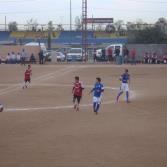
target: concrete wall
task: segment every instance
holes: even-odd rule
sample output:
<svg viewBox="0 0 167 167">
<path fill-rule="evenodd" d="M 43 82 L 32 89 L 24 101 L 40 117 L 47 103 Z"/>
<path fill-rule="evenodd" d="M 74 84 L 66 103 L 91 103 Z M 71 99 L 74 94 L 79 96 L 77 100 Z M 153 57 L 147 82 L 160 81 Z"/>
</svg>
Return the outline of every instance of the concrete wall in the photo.
<svg viewBox="0 0 167 167">
<path fill-rule="evenodd" d="M 167 54 L 167 44 L 128 44 L 126 45 L 129 50 L 129 51 L 133 48 L 135 48 L 137 53 L 137 60 L 142 60 L 145 53 L 146 52 L 151 52 L 151 53 L 155 52 L 158 54 L 156 55 L 163 56 L 166 52 Z"/>
<path fill-rule="evenodd" d="M 0 45 L 0 55 L 2 59 L 5 59 L 8 53 L 16 52 L 15 53 L 15 54 L 19 52 L 21 53 L 23 49 L 24 49 L 27 55 L 27 57 L 31 57 L 30 56 L 33 52 L 35 57 L 38 61 L 39 57 L 38 54 L 40 50 L 40 47 L 38 46 L 29 46 L 15 45 L 17 46 L 13 45 L 15 46 L 9 45 L 10 46 L 6 45 Z"/>
</svg>

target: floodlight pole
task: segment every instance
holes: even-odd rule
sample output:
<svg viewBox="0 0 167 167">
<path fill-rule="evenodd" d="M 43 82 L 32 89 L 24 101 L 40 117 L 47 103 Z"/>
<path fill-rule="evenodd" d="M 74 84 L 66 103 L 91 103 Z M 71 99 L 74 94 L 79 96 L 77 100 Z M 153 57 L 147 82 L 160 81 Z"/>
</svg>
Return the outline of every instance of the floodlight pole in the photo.
<svg viewBox="0 0 167 167">
<path fill-rule="evenodd" d="M 72 7 L 71 0 L 70 1 L 70 31 L 72 31 Z"/>
<path fill-rule="evenodd" d="M 7 29 L 7 20 L 5 15 L 5 32 Z"/>
<path fill-rule="evenodd" d="M 85 54 L 85 61 L 89 60 L 88 59 L 88 46 L 87 31 L 87 0 L 82 0 L 82 56 L 84 57 Z"/>
</svg>

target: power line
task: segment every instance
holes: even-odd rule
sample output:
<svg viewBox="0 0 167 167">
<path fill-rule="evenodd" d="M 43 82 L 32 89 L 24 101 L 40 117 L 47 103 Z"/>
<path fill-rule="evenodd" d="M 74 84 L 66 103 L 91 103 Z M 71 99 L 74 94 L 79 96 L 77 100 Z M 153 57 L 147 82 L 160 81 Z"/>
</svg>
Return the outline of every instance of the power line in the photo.
<svg viewBox="0 0 167 167">
<path fill-rule="evenodd" d="M 94 10 L 103 11 L 114 12 L 118 12 L 122 11 L 129 12 L 129 13 L 132 12 L 137 12 L 152 13 L 166 13 L 165 9 L 164 11 L 160 10 L 161 11 L 153 10 L 138 10 L 134 9 L 136 10 L 130 9 L 122 9 L 118 8 L 120 9 L 112 8 L 102 8 L 90 7 L 90 5 L 88 10 Z M 13 11 L 7 12 L 9 11 L 3 11 L 5 12 L 0 12 L 0 16 L 2 14 L 28 14 L 39 13 L 43 13 L 43 11 Z M 55 13 L 66 12 L 66 9 L 63 10 L 61 9 L 57 10 L 51 10 L 46 12 L 49 13 L 53 13 L 53 12 Z M 72 8 L 72 10 L 76 10 L 80 11 L 80 9 L 76 8 Z"/>
<path fill-rule="evenodd" d="M 43 11 L 39 11 L 35 10 L 37 11 L 13 11 L 7 12 L 9 11 L 0 12 L 0 16 L 2 14 L 33 14 L 36 13 L 34 14 L 38 13 L 36 14 L 40 13 L 38 14 L 42 13 L 43 15 Z M 60 9 L 59 10 L 55 10 L 57 11 L 53 10 L 47 11 L 47 13 L 54 13 L 52 12 L 57 13 L 58 13 L 62 12 L 60 13 L 65 12 L 67 11 L 65 9 L 64 11 Z"/>
<path fill-rule="evenodd" d="M 1 3 L 19 3 L 30 2 L 34 2 L 39 0 L 27 0 L 29 1 L 25 0 L 3 0 L 1 1 L 0 2 Z"/>
<path fill-rule="evenodd" d="M 154 4 L 152 3 L 157 4 L 167 4 L 167 1 L 159 1 L 145 0 L 128 0 L 128 1 L 140 3 L 149 3 Z"/>
<path fill-rule="evenodd" d="M 161 11 L 151 10 L 138 10 L 134 9 L 136 10 L 126 9 L 118 9 L 114 8 L 116 9 L 110 8 L 112 9 L 107 8 L 103 8 L 89 7 L 89 10 L 93 10 L 91 9 L 96 10 L 102 10 L 100 11 L 104 10 L 102 11 L 108 11 L 113 12 L 114 11 L 118 12 L 122 11 L 133 12 L 141 12 L 152 13 L 156 13 L 154 12 L 159 13 L 164 13 L 165 12 L 166 14 L 166 11 L 162 11 L 161 9 Z"/>
</svg>

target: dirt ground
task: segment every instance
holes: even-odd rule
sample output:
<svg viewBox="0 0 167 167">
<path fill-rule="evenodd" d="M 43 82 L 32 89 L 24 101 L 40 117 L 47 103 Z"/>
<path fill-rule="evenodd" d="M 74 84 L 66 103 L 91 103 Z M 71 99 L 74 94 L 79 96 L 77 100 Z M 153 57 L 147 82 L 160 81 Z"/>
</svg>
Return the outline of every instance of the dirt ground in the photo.
<svg viewBox="0 0 167 167">
<path fill-rule="evenodd" d="M 14 65 L 0 65 L 0 103 L 4 104 L 5 110 L 0 115 L 0 167 L 82 167 L 163 167 L 167 166 L 167 72 L 167 66 L 163 65 L 154 65 L 120 66 L 100 64 L 92 65 L 46 65 L 42 66 L 36 65 L 32 66 L 33 71 L 32 82 L 31 86 L 27 90 L 22 90 L 23 80 L 24 66 Z M 99 115 L 95 115 L 92 110 L 92 97 L 88 94 L 97 76 L 100 76 L 105 86 L 105 90 L 102 104 Z M 118 79 L 124 68 L 128 68 L 131 75 L 130 92 L 131 103 L 126 104 L 123 95 L 119 103 L 114 102 L 120 83 Z M 85 86 L 84 94 L 79 112 L 73 112 L 71 91 L 74 75 L 79 75 Z"/>
</svg>

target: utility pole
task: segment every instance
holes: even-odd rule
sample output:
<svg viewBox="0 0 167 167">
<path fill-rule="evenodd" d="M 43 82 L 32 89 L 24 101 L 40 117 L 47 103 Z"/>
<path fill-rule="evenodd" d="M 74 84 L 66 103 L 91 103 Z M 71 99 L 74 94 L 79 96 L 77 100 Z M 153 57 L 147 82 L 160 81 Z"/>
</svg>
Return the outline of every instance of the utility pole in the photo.
<svg viewBox="0 0 167 167">
<path fill-rule="evenodd" d="M 72 7 L 71 0 L 70 1 L 70 31 L 72 31 Z"/>
<path fill-rule="evenodd" d="M 6 15 L 5 18 L 5 32 L 7 29 L 7 24 Z"/>
</svg>

